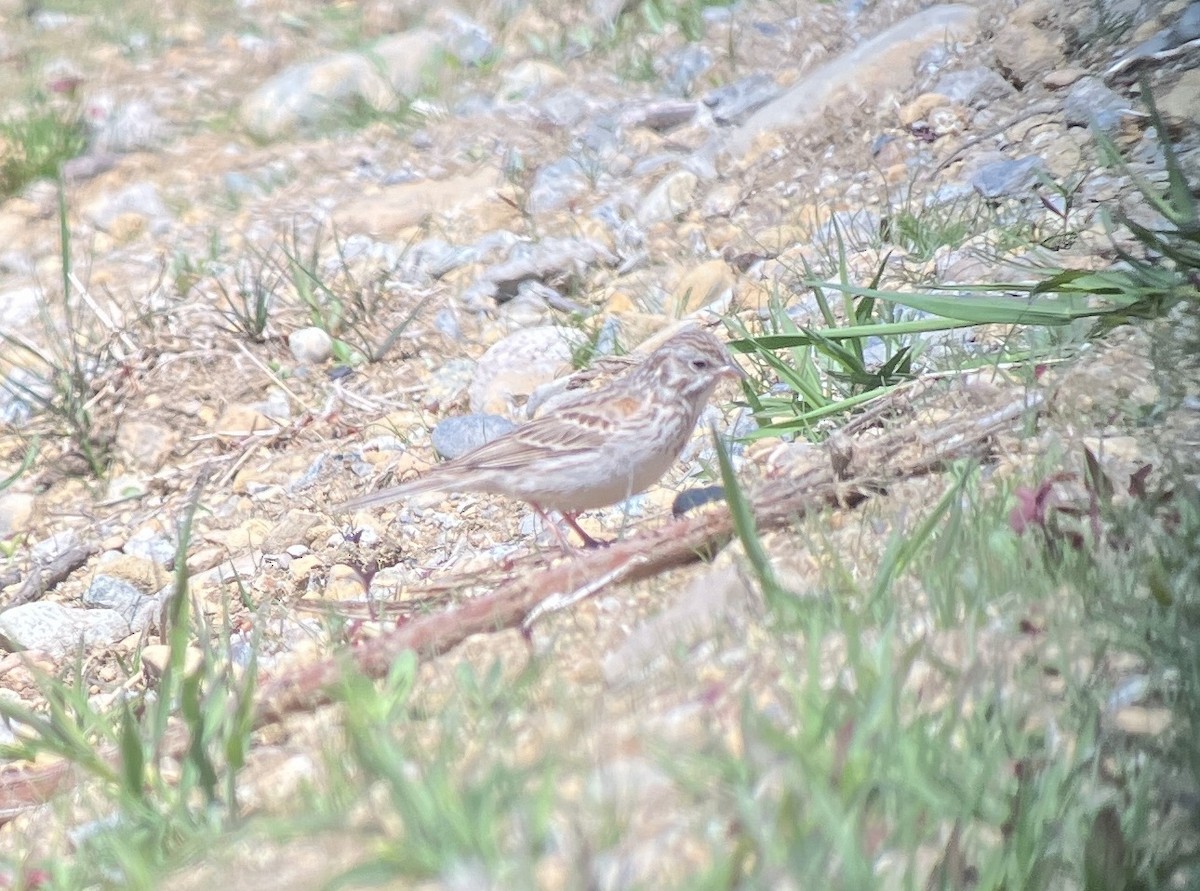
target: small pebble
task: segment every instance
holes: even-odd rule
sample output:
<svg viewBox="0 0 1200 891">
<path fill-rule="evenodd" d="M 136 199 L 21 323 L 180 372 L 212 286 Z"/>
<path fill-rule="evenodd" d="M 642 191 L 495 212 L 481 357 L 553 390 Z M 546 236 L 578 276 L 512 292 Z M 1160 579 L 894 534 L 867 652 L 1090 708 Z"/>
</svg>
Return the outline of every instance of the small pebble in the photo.
<svg viewBox="0 0 1200 891">
<path fill-rule="evenodd" d="M 288 340 L 289 349 L 296 361 L 302 364 L 316 365 L 324 362 L 331 356 L 333 343 L 332 339 L 328 333 L 320 328 L 311 326 L 296 330 L 289 335 Z"/>
</svg>

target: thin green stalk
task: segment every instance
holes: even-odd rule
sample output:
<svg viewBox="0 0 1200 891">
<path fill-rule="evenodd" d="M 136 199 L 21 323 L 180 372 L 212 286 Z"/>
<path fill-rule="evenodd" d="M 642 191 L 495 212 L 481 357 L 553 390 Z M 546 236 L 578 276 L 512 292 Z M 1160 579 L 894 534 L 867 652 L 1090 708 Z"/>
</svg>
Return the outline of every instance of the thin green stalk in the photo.
<svg viewBox="0 0 1200 891">
<path fill-rule="evenodd" d="M 720 467 L 725 496 L 734 524 L 734 528 L 761 586 L 768 605 L 775 616 L 782 619 L 794 619 L 797 611 L 797 602 L 793 594 L 780 584 L 757 532 L 753 509 L 740 487 L 729 455 L 721 438 L 714 429 L 712 436 Z"/>
</svg>

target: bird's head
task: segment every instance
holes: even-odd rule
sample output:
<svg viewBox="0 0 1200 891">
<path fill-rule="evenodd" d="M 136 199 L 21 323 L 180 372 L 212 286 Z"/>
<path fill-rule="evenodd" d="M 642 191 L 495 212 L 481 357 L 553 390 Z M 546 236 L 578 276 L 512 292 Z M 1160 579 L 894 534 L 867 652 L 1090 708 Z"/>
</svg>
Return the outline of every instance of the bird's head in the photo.
<svg viewBox="0 0 1200 891">
<path fill-rule="evenodd" d="M 679 393 L 684 398 L 707 399 L 715 387 L 726 378 L 746 377 L 745 373 L 734 361 L 727 348 L 712 333 L 692 327 L 674 335 L 648 356 L 643 365 L 646 376 Z"/>
</svg>

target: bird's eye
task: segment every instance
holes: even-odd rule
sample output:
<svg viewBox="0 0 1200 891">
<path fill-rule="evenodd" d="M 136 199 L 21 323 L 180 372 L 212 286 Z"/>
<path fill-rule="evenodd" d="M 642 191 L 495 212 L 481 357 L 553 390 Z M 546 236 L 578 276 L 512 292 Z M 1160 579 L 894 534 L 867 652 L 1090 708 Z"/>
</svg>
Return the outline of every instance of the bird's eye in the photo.
<svg viewBox="0 0 1200 891">
<path fill-rule="evenodd" d="M 695 358 L 691 360 L 690 365 L 693 370 L 698 372 L 703 371 L 709 368 L 710 364 L 709 360 L 702 358 Z"/>
</svg>

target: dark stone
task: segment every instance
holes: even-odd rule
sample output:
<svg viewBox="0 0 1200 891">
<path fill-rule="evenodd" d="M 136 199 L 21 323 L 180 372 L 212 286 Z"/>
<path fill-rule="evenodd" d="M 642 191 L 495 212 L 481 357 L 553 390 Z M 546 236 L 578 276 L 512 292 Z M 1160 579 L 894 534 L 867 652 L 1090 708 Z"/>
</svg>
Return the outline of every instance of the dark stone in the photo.
<svg viewBox="0 0 1200 891">
<path fill-rule="evenodd" d="M 706 487 L 689 489 L 682 492 L 677 495 L 672 505 L 672 515 L 678 518 L 695 509 L 709 503 L 726 500 L 723 486 L 715 485 Z"/>
</svg>

